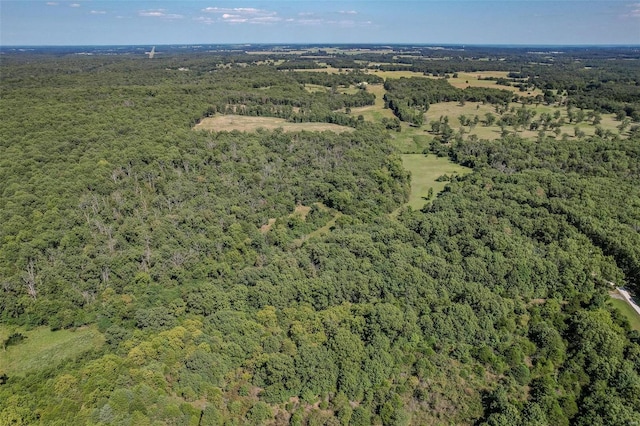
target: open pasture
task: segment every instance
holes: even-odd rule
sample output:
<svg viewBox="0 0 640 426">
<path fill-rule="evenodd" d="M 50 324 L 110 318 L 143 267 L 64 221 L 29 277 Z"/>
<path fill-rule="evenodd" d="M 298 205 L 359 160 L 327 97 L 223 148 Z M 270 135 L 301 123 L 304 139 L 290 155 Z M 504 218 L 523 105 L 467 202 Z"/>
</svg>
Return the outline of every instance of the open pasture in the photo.
<svg viewBox="0 0 640 426">
<path fill-rule="evenodd" d="M 406 70 L 398 71 L 392 71 L 374 70 L 372 71 L 368 71 L 372 74 L 381 77 L 385 79 L 398 79 L 403 77 L 407 78 L 414 77 L 420 77 L 425 78 L 425 76 L 422 72 L 418 72 Z"/>
<path fill-rule="evenodd" d="M 473 120 L 477 114 L 479 120 L 476 124 L 464 127 L 464 138 L 475 135 L 480 139 L 494 140 L 502 137 L 502 129 L 498 123 L 502 114 L 515 114 L 519 109 L 523 108 L 523 104 L 514 102 L 509 104 L 506 111 L 499 111 L 499 106 L 474 102 L 444 102 L 431 105 L 425 115 L 425 124 L 419 128 L 412 127 L 406 123 L 401 123 L 402 129 L 400 133 L 391 132 L 392 144 L 403 153 L 419 153 L 427 147 L 434 135 L 430 133 L 432 121 L 438 121 L 442 117 L 448 117 L 449 124 L 454 131 L 458 132 L 462 126 L 459 119 L 463 115 L 467 118 Z M 566 106 L 541 104 L 524 105 L 524 108 L 534 113 L 532 122 L 539 120 L 542 114 L 558 115 L 555 121 L 559 119 L 564 121 L 557 134 L 551 126 L 544 131 L 545 136 L 575 138 L 581 134 L 587 136 L 595 135 L 597 127 L 625 137 L 626 133 L 620 134 L 618 127 L 621 123 L 616 120 L 613 114 L 600 114 L 600 122 L 597 126 L 593 124 L 593 119 L 588 118 L 589 111 L 583 111 L 585 117 L 582 121 L 570 123 Z M 379 84 L 372 84 L 367 87 L 368 91 L 376 96 L 375 105 L 351 109 L 353 115 L 361 115 L 368 121 L 380 121 L 384 118 L 391 119 L 395 118 L 392 111 L 384 108 L 384 102 L 385 88 Z M 525 138 L 537 138 L 542 127 L 532 130 L 529 125 L 515 128 L 511 126 L 505 126 L 505 130 Z M 385 78 L 398 78 L 402 76 L 410 76 L 411 72 L 397 71 L 384 72 Z M 506 72 L 483 72 L 480 76 L 506 76 Z M 489 126 L 485 122 L 487 114 L 495 116 L 495 122 Z M 495 84 L 495 81 L 479 80 L 475 79 L 483 84 Z"/>
<path fill-rule="evenodd" d="M 477 115 L 480 121 L 474 126 L 465 126 L 464 132 L 466 136 L 475 135 L 480 139 L 494 140 L 500 138 L 502 134 L 502 130 L 498 123 L 501 115 L 494 105 L 471 102 L 466 102 L 463 106 L 458 102 L 445 102 L 432 104 L 426 114 L 424 129 L 430 130 L 430 123 L 438 120 L 442 117 L 448 117 L 449 125 L 457 132 L 461 127 L 459 118 L 463 115 L 472 119 Z M 523 107 L 536 113 L 531 121 L 535 122 L 540 119 L 541 114 L 553 114 L 559 111 L 559 118 L 564 120 L 564 124 L 559 127 L 560 132 L 557 136 L 551 128 L 545 130 L 545 135 L 561 138 L 564 133 L 570 138 L 576 138 L 576 129 L 587 136 L 595 135 L 597 127 L 619 134 L 617 126 L 621 123 L 615 119 L 614 114 L 601 114 L 601 121 L 596 127 L 591 120 L 586 118 L 578 123 L 569 123 L 566 107 L 531 104 Z M 539 130 L 532 130 L 527 126 L 515 129 L 511 126 L 505 126 L 506 131 L 517 134 L 525 138 L 537 138 Z M 508 113 L 512 114 L 524 105 L 517 103 L 511 103 L 508 108 Z M 487 125 L 483 122 L 488 114 L 492 114 L 496 120 L 492 125 Z"/>
<path fill-rule="evenodd" d="M 104 336 L 94 327 L 84 327 L 74 330 L 62 330 L 52 331 L 46 327 L 41 327 L 31 330 L 27 330 L 5 326 L 0 326 L 0 337 L 3 342 L 12 333 L 20 333 L 27 337 L 23 341 L 15 345 L 10 346 L 4 350 L 0 350 L 0 370 L 9 375 L 23 374 L 51 367 L 66 360 L 71 359 L 93 349 L 98 348 L 104 344 Z"/>
<path fill-rule="evenodd" d="M 260 129 L 272 130 L 281 128 L 285 131 L 291 132 L 304 131 L 331 131 L 339 133 L 353 131 L 352 128 L 329 123 L 319 123 L 313 122 L 295 123 L 289 122 L 284 119 L 269 117 L 261 117 L 234 115 L 216 115 L 216 116 L 204 118 L 193 129 L 221 132 L 219 131 L 234 131 L 232 130 L 251 132 Z"/>
<path fill-rule="evenodd" d="M 429 147 L 429 143 L 433 140 L 433 136 L 427 130 L 429 129 L 425 126 L 419 127 L 413 127 L 406 123 L 401 123 L 402 128 L 401 132 L 391 132 L 390 136 L 391 140 L 390 143 L 402 153 L 411 154 L 420 154 Z"/>
<path fill-rule="evenodd" d="M 384 108 L 384 98 L 385 90 L 382 84 L 369 84 L 366 89 L 369 92 L 374 94 L 376 98 L 374 105 L 369 106 L 352 108 L 352 115 L 356 116 L 361 115 L 368 121 L 379 121 L 384 117 L 392 119 L 394 116 L 391 110 Z"/>
<path fill-rule="evenodd" d="M 305 84 L 304 86 L 305 90 L 309 92 L 310 93 L 316 93 L 318 92 L 323 93 L 329 91 L 329 88 L 326 87 L 321 85 L 313 84 Z"/>
<path fill-rule="evenodd" d="M 446 80 L 453 86 L 457 88 L 464 89 L 468 87 L 481 87 L 499 89 L 512 91 L 519 96 L 533 96 L 540 95 L 543 93 L 538 89 L 531 89 L 525 92 L 520 91 L 518 87 L 514 86 L 510 86 L 498 85 L 495 80 L 486 80 L 486 78 L 507 78 L 508 72 L 504 71 L 484 71 L 480 72 L 458 72 L 456 78 L 452 76 Z M 443 77 L 428 76 L 428 78 L 441 78 Z"/>
<path fill-rule="evenodd" d="M 411 172 L 411 190 L 408 203 L 413 209 L 421 209 L 425 204 L 430 202 L 427 198 L 429 195 L 429 188 L 432 188 L 433 197 L 444 189 L 447 183 L 446 181 L 436 181 L 437 178 L 443 175 L 463 175 L 471 172 L 471 169 L 455 164 L 446 158 L 438 157 L 434 155 L 414 154 L 402 154 L 403 167 Z"/>
<path fill-rule="evenodd" d="M 341 72 L 346 72 L 344 71 L 348 69 L 342 69 L 342 71 L 338 68 L 330 67 L 331 66 L 326 67 L 322 67 L 326 65 L 327 64 L 319 63 L 318 64 L 319 68 L 303 69 L 295 69 L 292 71 L 297 72 L 324 72 L 330 74 L 340 74 Z"/>
</svg>

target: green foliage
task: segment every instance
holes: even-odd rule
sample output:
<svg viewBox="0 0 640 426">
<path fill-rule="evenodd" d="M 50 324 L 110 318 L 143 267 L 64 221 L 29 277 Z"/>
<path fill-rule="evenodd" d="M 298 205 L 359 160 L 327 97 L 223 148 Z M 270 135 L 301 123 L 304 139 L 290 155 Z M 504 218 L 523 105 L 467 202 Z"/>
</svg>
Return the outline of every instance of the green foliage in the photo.
<svg viewBox="0 0 640 426">
<path fill-rule="evenodd" d="M 3 380 L 0 389 L 1 424 L 435 424 L 618 424 L 637 421 L 640 390 L 640 339 L 605 307 L 607 281 L 638 285 L 638 140 L 606 136 L 562 142 L 546 137 L 533 142 L 509 136 L 498 141 L 464 140 L 452 131 L 445 116 L 433 124 L 435 151 L 475 170 L 467 175 L 439 169 L 432 179 L 444 174 L 436 199 L 420 210 L 407 206 L 411 176 L 390 144 L 389 130 L 397 130 L 400 122 L 369 123 L 341 111 L 372 104 L 375 98 L 361 83 L 379 83 L 381 78 L 366 72 L 321 73 L 284 71 L 309 65 L 300 58 L 275 66 L 266 52 L 258 60 L 250 55 L 172 55 L 149 62 L 127 57 L 9 57 L 4 60 L 0 119 L 0 240 L 0 261 Z M 386 81 L 386 104 L 402 119 L 418 125 L 429 105 L 445 100 L 495 102 L 498 108 L 514 96 L 510 91 L 453 88 L 446 80 L 419 78 Z M 353 132 L 194 132 L 191 128 L 202 116 L 231 111 L 249 115 L 277 116 L 300 121 L 343 122 L 356 128 Z M 527 108 L 502 113 L 503 125 L 523 125 L 533 121 Z M 412 68 L 445 71 L 450 61 L 407 64 Z M 8 344 L 15 329 L 29 338 L 18 345 Z M 456 61 L 460 70 L 470 65 L 486 67 L 483 61 Z M 346 58 L 334 58 L 337 65 L 363 65 Z M 526 53 L 510 65 L 531 63 Z M 322 90 L 309 93 L 304 84 L 320 85 Z M 546 101 L 558 101 L 549 86 Z M 464 117 L 467 127 L 480 121 Z M 171 71 L 184 65 L 190 72 Z"/>
</svg>

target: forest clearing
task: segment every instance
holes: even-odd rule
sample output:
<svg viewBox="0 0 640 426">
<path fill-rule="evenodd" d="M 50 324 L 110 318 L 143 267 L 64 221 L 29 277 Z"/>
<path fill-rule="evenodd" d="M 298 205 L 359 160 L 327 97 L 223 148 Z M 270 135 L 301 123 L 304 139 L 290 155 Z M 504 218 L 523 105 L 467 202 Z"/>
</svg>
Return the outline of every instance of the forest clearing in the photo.
<svg viewBox="0 0 640 426">
<path fill-rule="evenodd" d="M 269 117 L 255 117 L 236 115 L 219 115 L 217 116 L 204 118 L 193 127 L 197 130 L 220 131 L 242 131 L 252 132 L 261 129 L 270 130 L 281 129 L 286 132 L 313 131 L 349 132 L 354 130 L 351 128 L 329 123 L 293 123 L 284 119 Z"/>
</svg>

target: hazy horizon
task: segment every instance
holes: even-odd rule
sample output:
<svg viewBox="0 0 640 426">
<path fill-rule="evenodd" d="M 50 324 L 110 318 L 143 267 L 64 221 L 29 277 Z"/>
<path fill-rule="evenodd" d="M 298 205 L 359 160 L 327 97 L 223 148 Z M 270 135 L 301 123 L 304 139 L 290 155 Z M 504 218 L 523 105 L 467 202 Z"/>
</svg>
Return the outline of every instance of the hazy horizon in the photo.
<svg viewBox="0 0 640 426">
<path fill-rule="evenodd" d="M 299 1 L 169 1 L 65 0 L 57 1 L 1 0 L 0 5 L 0 46 L 104 46 L 230 44 L 378 44 L 532 46 L 619 46 L 640 44 L 640 3 L 627 1 L 483 1 L 371 1 L 321 2 Z"/>
<path fill-rule="evenodd" d="M 640 43 L 618 44 L 483 44 L 461 43 L 348 43 L 271 43 L 182 43 L 176 44 L 172 43 L 162 44 L 73 44 L 63 45 L 50 44 L 30 45 L 22 44 L 4 45 L 0 45 L 0 48 L 13 48 L 11 49 L 24 48 L 30 49 L 39 48 L 81 48 L 85 47 L 106 48 L 147 48 L 154 47 L 158 48 L 167 47 L 202 47 L 207 46 L 236 47 L 249 46 L 254 47 L 263 46 L 282 47 L 289 46 L 312 47 L 322 48 L 323 47 L 376 47 L 380 48 L 385 46 L 394 47 L 432 47 L 436 48 L 440 47 L 445 48 L 490 48 L 494 47 L 501 48 L 617 48 L 640 48 Z"/>
</svg>

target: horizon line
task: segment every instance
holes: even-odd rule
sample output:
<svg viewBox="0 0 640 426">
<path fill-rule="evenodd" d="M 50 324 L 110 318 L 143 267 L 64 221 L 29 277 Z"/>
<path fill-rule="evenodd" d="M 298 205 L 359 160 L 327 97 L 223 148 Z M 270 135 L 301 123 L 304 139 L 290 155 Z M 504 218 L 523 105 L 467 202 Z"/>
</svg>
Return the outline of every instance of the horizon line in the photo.
<svg viewBox="0 0 640 426">
<path fill-rule="evenodd" d="M 389 46 L 398 46 L 437 47 L 441 46 L 452 47 L 633 47 L 640 48 L 640 43 L 635 44 L 627 43 L 610 43 L 596 44 L 592 43 L 576 44 L 550 44 L 546 43 L 542 44 L 512 43 L 435 43 L 413 42 L 337 42 L 332 43 L 312 42 L 277 42 L 269 43 L 259 42 L 253 43 L 249 42 L 225 43 L 202 43 L 194 42 L 192 43 L 160 43 L 108 44 L 8 44 L 0 44 L 0 48 L 28 48 L 95 47 L 120 47 L 165 46 L 169 47 L 174 46 L 327 46 L 376 46 L 380 47 Z"/>
</svg>

